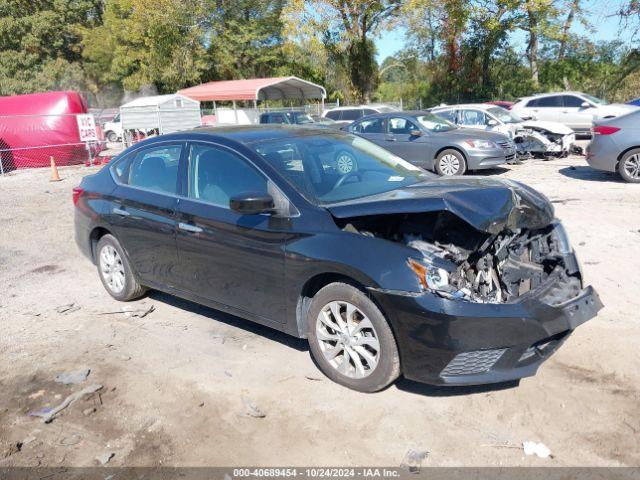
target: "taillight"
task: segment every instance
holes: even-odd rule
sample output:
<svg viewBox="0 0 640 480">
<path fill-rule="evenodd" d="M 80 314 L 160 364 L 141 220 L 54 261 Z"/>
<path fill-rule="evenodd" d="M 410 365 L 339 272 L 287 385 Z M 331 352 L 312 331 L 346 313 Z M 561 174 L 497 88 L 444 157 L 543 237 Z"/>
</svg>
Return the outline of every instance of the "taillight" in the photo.
<svg viewBox="0 0 640 480">
<path fill-rule="evenodd" d="M 600 135 L 610 135 L 619 131 L 621 129 L 619 128 L 611 126 L 601 125 L 599 126 L 594 126 L 592 129 L 593 134 Z"/>
<path fill-rule="evenodd" d="M 80 197 L 84 191 L 81 187 L 74 187 L 72 191 L 72 196 L 74 205 L 76 205 Z"/>
</svg>

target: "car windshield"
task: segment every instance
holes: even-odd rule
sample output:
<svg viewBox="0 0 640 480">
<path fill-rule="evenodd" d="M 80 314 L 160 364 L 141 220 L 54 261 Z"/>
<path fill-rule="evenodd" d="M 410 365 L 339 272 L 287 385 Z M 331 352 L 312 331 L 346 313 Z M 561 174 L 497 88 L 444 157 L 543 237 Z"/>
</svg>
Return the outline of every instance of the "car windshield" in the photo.
<svg viewBox="0 0 640 480">
<path fill-rule="evenodd" d="M 300 124 L 307 124 L 314 123 L 314 121 L 311 116 L 306 113 L 296 113 L 295 115 L 295 119 L 296 119 L 295 123 Z"/>
<path fill-rule="evenodd" d="M 286 139 L 257 142 L 250 146 L 279 171 L 304 197 L 316 205 L 325 205 L 379 194 L 416 184 L 434 176 L 364 139 L 353 135 L 339 134 L 326 134 L 295 137 Z"/>
<path fill-rule="evenodd" d="M 505 109 L 501 107 L 492 107 L 487 109 L 487 113 L 488 112 L 497 118 L 504 123 L 519 123 L 523 121 L 523 119 Z"/>
<path fill-rule="evenodd" d="M 433 132 L 437 132 L 448 131 L 453 130 L 458 128 L 456 125 L 442 118 L 431 113 L 419 115 L 416 118 L 421 125 L 427 129 Z"/>
<path fill-rule="evenodd" d="M 587 94 L 583 94 L 584 97 L 591 102 L 600 105 L 606 105 L 609 103 L 608 102 L 604 100 Z"/>
</svg>

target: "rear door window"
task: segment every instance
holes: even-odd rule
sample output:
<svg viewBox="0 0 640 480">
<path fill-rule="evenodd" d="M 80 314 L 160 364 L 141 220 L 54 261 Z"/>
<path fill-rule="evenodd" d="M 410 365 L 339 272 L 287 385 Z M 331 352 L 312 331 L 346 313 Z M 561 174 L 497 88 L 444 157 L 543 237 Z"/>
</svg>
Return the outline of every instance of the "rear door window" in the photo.
<svg viewBox="0 0 640 480">
<path fill-rule="evenodd" d="M 324 116 L 332 120 L 337 121 L 340 119 L 342 111 L 338 110 L 333 110 L 335 111 L 330 111 Z"/>
<path fill-rule="evenodd" d="M 362 110 L 358 109 L 347 109 L 349 110 L 344 110 L 342 115 L 341 120 L 356 120 L 362 117 Z"/>
<path fill-rule="evenodd" d="M 178 167 L 183 147 L 180 143 L 160 146 L 149 147 L 134 152 L 114 165 L 111 170 L 117 182 L 121 184 L 174 195 L 177 193 Z"/>
<path fill-rule="evenodd" d="M 549 96 L 547 97 L 543 97 L 538 99 L 538 107 L 545 108 L 562 107 L 562 96 Z"/>
<path fill-rule="evenodd" d="M 461 117 L 460 124 L 464 126 L 470 126 L 474 127 L 481 126 L 486 126 L 487 120 L 485 113 L 478 110 L 466 109 L 461 111 Z"/>
<path fill-rule="evenodd" d="M 562 98 L 565 107 L 576 108 L 580 108 L 585 101 L 585 100 L 582 99 L 578 97 L 571 95 L 564 95 Z"/>
<path fill-rule="evenodd" d="M 456 114 L 456 110 L 454 109 L 447 109 L 445 110 L 441 110 L 434 112 L 433 113 L 439 117 L 449 121 L 453 123 L 457 123 Z"/>
</svg>

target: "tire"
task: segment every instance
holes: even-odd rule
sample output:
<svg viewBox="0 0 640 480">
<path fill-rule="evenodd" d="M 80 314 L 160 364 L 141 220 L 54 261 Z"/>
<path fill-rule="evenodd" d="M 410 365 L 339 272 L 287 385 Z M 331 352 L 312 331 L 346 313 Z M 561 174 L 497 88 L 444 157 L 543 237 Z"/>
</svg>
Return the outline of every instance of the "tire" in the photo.
<svg viewBox="0 0 640 480">
<path fill-rule="evenodd" d="M 458 150 L 448 149 L 441 152 L 437 157 L 434 166 L 435 170 L 439 175 L 443 176 L 464 175 L 467 170 L 467 164 L 465 158 Z"/>
<path fill-rule="evenodd" d="M 118 139 L 118 137 L 116 133 L 112 131 L 108 131 L 106 135 L 107 141 L 112 142 L 112 143 L 117 141 Z"/>
<path fill-rule="evenodd" d="M 618 172 L 625 181 L 631 183 L 640 183 L 640 149 L 634 149 L 625 153 L 618 163 Z"/>
<path fill-rule="evenodd" d="M 100 238 L 97 244 L 96 251 L 96 264 L 99 276 L 102 282 L 104 287 L 111 296 L 117 300 L 122 301 L 128 301 L 136 299 L 144 295 L 146 289 L 138 283 L 134 276 L 128 260 L 124 252 L 117 239 L 109 233 Z"/>
<path fill-rule="evenodd" d="M 394 336 L 383 314 L 369 297 L 356 287 L 343 283 L 332 283 L 321 289 L 313 298 L 308 313 L 308 340 L 312 354 L 318 366 L 326 376 L 337 383 L 357 391 L 372 393 L 383 389 L 396 380 L 400 373 L 400 359 Z M 333 306 L 337 307 L 341 322 L 345 327 L 344 331 L 335 319 Z M 346 328 L 347 308 L 351 314 L 351 321 Z M 350 334 L 341 333 L 348 329 Z M 335 325 L 335 330 L 328 326 Z"/>
</svg>

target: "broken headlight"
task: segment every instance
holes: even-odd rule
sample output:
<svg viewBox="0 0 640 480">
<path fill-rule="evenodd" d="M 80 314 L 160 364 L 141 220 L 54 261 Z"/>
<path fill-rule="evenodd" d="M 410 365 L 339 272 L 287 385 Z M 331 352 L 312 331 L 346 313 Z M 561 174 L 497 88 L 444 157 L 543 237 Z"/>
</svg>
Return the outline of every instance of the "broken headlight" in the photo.
<svg viewBox="0 0 640 480">
<path fill-rule="evenodd" d="M 449 289 L 449 275 L 447 271 L 442 268 L 439 268 L 432 265 L 422 263 L 412 258 L 408 258 L 408 264 L 418 278 L 420 284 L 424 289 L 438 291 L 444 291 Z"/>
</svg>

